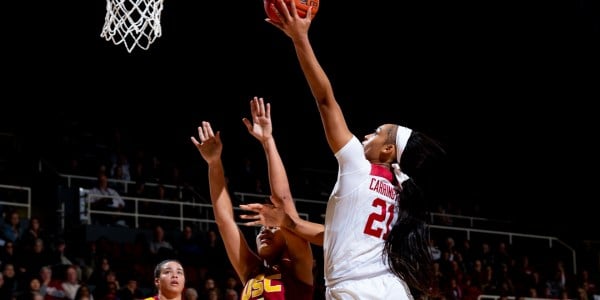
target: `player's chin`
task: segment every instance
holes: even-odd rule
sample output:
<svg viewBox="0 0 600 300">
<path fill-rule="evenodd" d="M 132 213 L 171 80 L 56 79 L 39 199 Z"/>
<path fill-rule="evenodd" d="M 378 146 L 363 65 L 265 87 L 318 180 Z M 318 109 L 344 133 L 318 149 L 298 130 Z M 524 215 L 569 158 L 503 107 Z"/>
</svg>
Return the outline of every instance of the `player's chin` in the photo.
<svg viewBox="0 0 600 300">
<path fill-rule="evenodd" d="M 271 242 L 264 242 L 266 243 L 261 243 L 258 248 L 258 252 L 259 256 L 264 257 L 268 257 L 277 250 L 273 248 Z"/>
<path fill-rule="evenodd" d="M 182 291 L 185 287 L 185 283 L 181 282 L 176 284 L 171 284 L 169 285 L 169 289 L 176 292 Z"/>
<path fill-rule="evenodd" d="M 268 249 L 272 248 L 271 245 L 272 245 L 272 241 L 268 240 L 264 240 L 266 241 L 261 241 L 258 246 L 258 250 L 261 251 L 271 251 Z"/>
</svg>

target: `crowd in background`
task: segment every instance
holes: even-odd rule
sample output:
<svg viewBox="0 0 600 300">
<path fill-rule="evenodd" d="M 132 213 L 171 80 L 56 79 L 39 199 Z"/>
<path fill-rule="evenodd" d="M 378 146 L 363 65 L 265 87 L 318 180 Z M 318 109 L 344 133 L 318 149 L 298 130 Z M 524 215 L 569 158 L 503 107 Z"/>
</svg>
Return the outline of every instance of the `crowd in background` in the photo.
<svg viewBox="0 0 600 300">
<path fill-rule="evenodd" d="M 189 295 L 197 294 L 198 299 L 239 299 L 242 286 L 228 261 L 218 232 L 215 228 L 207 230 L 195 223 L 190 223 L 181 228 L 150 221 L 140 224 L 139 228 L 128 227 L 137 232 L 134 240 L 125 242 L 113 240 L 109 235 L 92 240 L 84 236 L 68 235 L 63 231 L 43 223 L 46 219 L 36 215 L 27 218 L 21 210 L 4 206 L 2 210 L 0 245 L 0 299 L 43 299 L 47 300 L 64 299 L 122 300 L 143 298 L 154 294 L 153 269 L 156 263 L 166 258 L 177 258 L 184 264 Z M 551 248 L 513 245 L 501 238 L 467 239 L 458 235 L 436 232 L 429 243 L 435 260 L 437 285 L 432 288 L 438 290 L 440 300 L 475 300 L 480 294 L 522 297 L 593 300 L 600 294 L 600 273 L 597 258 L 575 272 L 564 255 L 556 255 Z M 205 201 L 202 192 L 195 189 L 178 163 L 174 160 L 165 162 L 160 155 L 125 145 L 118 129 L 111 138 L 86 149 L 72 147 L 74 151 L 56 161 L 57 168 L 61 173 L 104 178 L 106 185 L 118 195 L 182 201 Z M 241 157 L 242 163 L 233 174 L 232 184 L 238 192 L 265 193 L 268 189 L 264 170 L 249 157 Z M 319 248 L 315 247 L 315 299 L 324 299 L 322 255 Z M 303 191 L 305 196 L 327 196 L 322 193 L 330 188 L 321 177 L 316 181 L 304 180 L 302 185 L 312 187 Z M 107 183 L 106 179 L 129 180 L 137 183 L 134 188 L 127 189 L 120 183 Z M 185 193 L 171 191 L 161 188 L 162 183 L 184 187 Z M 117 221 L 102 222 L 107 226 L 122 226 Z M 159 184 L 149 190 L 146 182 Z M 65 138 L 65 144 L 76 143 L 71 139 Z"/>
<path fill-rule="evenodd" d="M 177 258 L 184 264 L 187 287 L 197 291 L 198 299 L 239 299 L 242 287 L 225 254 L 221 239 L 216 230 L 203 231 L 192 225 L 187 225 L 181 230 L 165 231 L 160 224 L 154 224 L 150 231 L 140 231 L 133 241 L 125 242 L 113 241 L 108 235 L 89 241 L 78 239 L 63 239 L 59 233 L 47 232 L 37 217 L 22 218 L 17 211 L 11 211 L 3 221 L 0 251 L 0 299 L 35 299 L 30 296 L 37 294 L 43 295 L 45 299 L 137 299 L 154 294 L 152 269 L 157 262 L 167 258 Z M 592 300 L 599 295 L 598 275 L 587 268 L 579 269 L 576 275 L 563 259 L 553 254 L 552 249 L 541 247 L 527 248 L 509 245 L 505 242 L 491 239 L 474 242 L 465 238 L 456 242 L 454 236 L 440 235 L 431 239 L 430 248 L 435 260 L 437 284 L 433 287 L 439 291 L 440 299 L 455 300 L 475 300 L 481 294 L 491 295 L 540 298 Z M 321 262 L 316 258 L 314 263 L 315 281 L 315 299 L 324 299 Z M 84 298 L 82 289 L 89 292 L 94 298 Z"/>
</svg>

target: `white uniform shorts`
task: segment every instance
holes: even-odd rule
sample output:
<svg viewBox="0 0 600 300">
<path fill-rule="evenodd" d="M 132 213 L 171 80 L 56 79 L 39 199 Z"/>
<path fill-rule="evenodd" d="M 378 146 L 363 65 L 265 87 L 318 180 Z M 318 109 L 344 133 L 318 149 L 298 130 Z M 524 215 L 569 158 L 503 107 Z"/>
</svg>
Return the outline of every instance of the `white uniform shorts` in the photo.
<svg viewBox="0 0 600 300">
<path fill-rule="evenodd" d="M 326 300 L 385 300 L 389 299 L 400 300 L 413 300 L 407 285 L 399 278 L 392 274 L 385 274 L 379 276 L 357 280 L 347 280 L 327 288 L 326 293 Z"/>
</svg>

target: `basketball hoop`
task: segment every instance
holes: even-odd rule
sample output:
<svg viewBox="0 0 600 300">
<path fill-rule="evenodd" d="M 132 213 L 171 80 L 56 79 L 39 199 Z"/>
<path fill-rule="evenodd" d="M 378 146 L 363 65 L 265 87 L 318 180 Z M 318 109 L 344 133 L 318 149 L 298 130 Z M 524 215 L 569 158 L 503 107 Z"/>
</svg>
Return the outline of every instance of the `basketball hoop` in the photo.
<svg viewBox="0 0 600 300">
<path fill-rule="evenodd" d="M 162 35 L 160 22 L 161 12 L 163 8 L 163 0 L 107 0 L 105 22 L 100 36 L 104 38 L 108 41 L 112 41 L 115 45 L 124 44 L 129 54 L 137 47 L 147 50 L 157 37 Z"/>
</svg>

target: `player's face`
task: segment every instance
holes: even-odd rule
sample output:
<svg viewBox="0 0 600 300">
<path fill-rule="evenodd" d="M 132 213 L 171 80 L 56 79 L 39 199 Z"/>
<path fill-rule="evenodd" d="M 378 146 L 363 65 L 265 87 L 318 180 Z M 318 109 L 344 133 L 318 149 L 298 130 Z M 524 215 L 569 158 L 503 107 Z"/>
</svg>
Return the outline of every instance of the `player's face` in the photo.
<svg viewBox="0 0 600 300">
<path fill-rule="evenodd" d="M 168 298 L 173 298 L 181 294 L 185 286 L 185 277 L 183 267 L 179 263 L 175 262 L 168 262 L 161 268 L 160 277 L 155 279 L 155 284 L 160 293 Z"/>
<path fill-rule="evenodd" d="M 364 149 L 365 155 L 369 161 L 374 162 L 385 162 L 385 159 L 381 157 L 382 151 L 386 145 L 394 144 L 394 140 L 391 137 L 394 129 L 392 124 L 385 124 L 380 126 L 373 132 L 369 134 L 365 135 L 364 139 L 362 143 Z"/>
<path fill-rule="evenodd" d="M 269 227 L 263 226 L 260 231 L 256 238 L 257 248 L 259 256 L 263 258 L 266 258 L 278 256 L 284 249 L 286 246 L 286 242 L 282 232 L 279 227 Z"/>
</svg>

